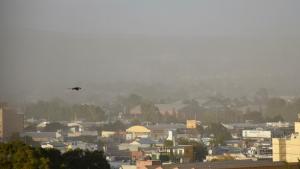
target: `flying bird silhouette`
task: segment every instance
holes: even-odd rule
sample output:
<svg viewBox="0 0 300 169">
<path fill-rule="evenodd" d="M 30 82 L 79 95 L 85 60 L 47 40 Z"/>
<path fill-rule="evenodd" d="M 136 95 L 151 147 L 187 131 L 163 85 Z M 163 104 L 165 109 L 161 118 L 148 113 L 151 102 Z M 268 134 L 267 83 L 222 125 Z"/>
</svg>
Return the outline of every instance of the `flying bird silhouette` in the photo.
<svg viewBox="0 0 300 169">
<path fill-rule="evenodd" d="M 82 89 L 81 87 L 72 87 L 74 88 L 70 88 L 68 89 L 78 91 Z"/>
</svg>

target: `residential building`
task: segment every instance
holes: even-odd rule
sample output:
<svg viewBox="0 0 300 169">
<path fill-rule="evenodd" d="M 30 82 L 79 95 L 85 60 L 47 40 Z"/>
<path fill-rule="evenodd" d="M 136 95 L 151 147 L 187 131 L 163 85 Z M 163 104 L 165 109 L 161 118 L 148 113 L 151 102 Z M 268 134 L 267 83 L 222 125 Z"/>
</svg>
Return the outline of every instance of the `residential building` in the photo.
<svg viewBox="0 0 300 169">
<path fill-rule="evenodd" d="M 173 162 L 180 163 L 188 163 L 193 162 L 195 158 L 194 155 L 194 150 L 192 145 L 176 145 L 178 146 L 169 147 L 165 147 L 160 150 L 161 155 L 173 156 L 172 157 L 172 159 L 169 159 Z"/>
<path fill-rule="evenodd" d="M 77 122 L 71 122 L 73 123 L 68 123 L 67 125 L 69 129 L 67 136 L 68 134 L 68 137 L 76 137 L 80 136 L 83 131 L 83 127 L 81 123 Z"/>
<path fill-rule="evenodd" d="M 93 151 L 98 150 L 98 148 L 97 144 L 82 142 L 84 141 L 71 141 L 73 142 L 69 142 L 65 143 L 67 144 L 67 149 L 70 150 L 80 149 L 85 150 Z"/>
<path fill-rule="evenodd" d="M 23 131 L 24 125 L 24 115 L 19 113 L 14 109 L 7 106 L 6 104 L 0 103 L 0 141 L 6 141 L 15 133 L 20 133 Z"/>
<path fill-rule="evenodd" d="M 135 161 L 138 160 L 140 160 L 144 158 L 144 152 L 142 151 L 132 151 L 131 154 L 131 159 Z"/>
<path fill-rule="evenodd" d="M 157 166 L 157 167 L 162 164 L 161 163 L 160 161 L 148 160 L 139 160 L 141 161 L 137 161 L 136 164 L 136 169 L 147 169 L 147 166 Z"/>
<path fill-rule="evenodd" d="M 158 139 L 156 140 L 162 139 L 166 139 L 169 135 L 170 130 L 171 132 L 172 130 L 173 134 L 176 134 L 175 130 L 176 131 L 178 129 L 184 129 L 185 127 L 185 125 L 180 123 L 172 123 L 170 124 L 160 124 L 150 125 L 146 127 L 150 130 L 151 130 L 151 137 L 154 139 Z M 174 136 L 176 135 L 172 135 Z"/>
<path fill-rule="evenodd" d="M 41 142 L 45 142 L 56 141 L 60 139 L 62 139 L 62 135 L 61 134 L 59 131 L 55 132 L 42 132 L 38 131 L 36 132 L 25 132 L 20 135 L 23 136 L 27 136 L 31 137 L 34 141 Z"/>
<path fill-rule="evenodd" d="M 216 161 L 233 160 L 249 160 L 242 152 L 240 148 L 233 147 L 227 146 L 219 146 L 214 148 L 210 150 L 209 149 L 209 153 L 206 157 L 206 161 Z"/>
<path fill-rule="evenodd" d="M 101 137 L 106 138 L 108 138 L 115 135 L 117 133 L 114 131 L 102 131 L 101 133 Z"/>
<path fill-rule="evenodd" d="M 243 140 L 227 140 L 223 142 L 225 143 L 224 144 L 227 146 L 239 148 L 244 148 L 245 146 L 245 141 Z"/>
<path fill-rule="evenodd" d="M 186 123 L 186 128 L 193 129 L 197 128 L 197 121 L 195 120 L 187 120 Z"/>
<path fill-rule="evenodd" d="M 270 139 L 271 137 L 271 131 L 257 130 L 243 130 L 242 133 L 243 138 L 254 139 Z"/>
<path fill-rule="evenodd" d="M 279 161 L 294 162 L 298 162 L 298 161 L 300 158 L 300 135 L 299 137 L 300 129 L 300 119 L 298 116 L 298 121 L 295 122 L 295 133 L 293 134 L 288 138 L 274 138 L 272 139 L 273 151 L 273 161 Z"/>
</svg>

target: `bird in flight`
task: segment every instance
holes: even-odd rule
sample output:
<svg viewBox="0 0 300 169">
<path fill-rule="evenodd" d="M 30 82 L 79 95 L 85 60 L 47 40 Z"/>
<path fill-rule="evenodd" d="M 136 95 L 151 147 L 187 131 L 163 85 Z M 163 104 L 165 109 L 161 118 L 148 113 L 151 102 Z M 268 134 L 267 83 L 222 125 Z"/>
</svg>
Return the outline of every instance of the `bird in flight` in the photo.
<svg viewBox="0 0 300 169">
<path fill-rule="evenodd" d="M 78 91 L 82 89 L 81 87 L 72 87 L 74 88 L 70 88 L 68 89 Z"/>
</svg>

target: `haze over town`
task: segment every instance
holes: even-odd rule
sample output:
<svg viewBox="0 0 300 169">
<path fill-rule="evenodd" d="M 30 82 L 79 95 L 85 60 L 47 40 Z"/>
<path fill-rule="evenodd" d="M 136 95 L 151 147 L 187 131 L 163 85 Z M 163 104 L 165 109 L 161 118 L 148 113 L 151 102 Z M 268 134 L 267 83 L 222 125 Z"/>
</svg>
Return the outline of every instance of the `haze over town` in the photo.
<svg viewBox="0 0 300 169">
<path fill-rule="evenodd" d="M 0 168 L 74 169 L 94 168 L 109 169 L 201 169 L 205 168 L 224 169 L 238 169 L 244 167 L 251 169 L 264 168 L 272 169 L 297 168 L 300 164 L 300 75 L 300 0 L 186 0 L 121 0 L 1 0 L 0 5 Z"/>
<path fill-rule="evenodd" d="M 154 90 L 160 90 L 160 85 L 167 85 L 168 90 L 188 90 L 187 96 L 196 93 L 198 97 L 202 95 L 201 91 L 219 92 L 232 96 L 241 96 L 250 94 L 261 88 L 268 88 L 272 95 L 299 95 L 299 83 L 298 72 L 300 36 L 299 30 L 300 26 L 299 15 L 299 1 L 230 1 L 226 2 L 220 1 L 192 1 L 188 2 L 174 1 L 126 1 L 122 2 L 106 1 L 54 1 L 45 2 L 31 0 L 24 2 L 15 0 L 1 2 L 3 16 L 3 27 L 6 39 L 1 60 L 1 96 L 12 100 L 23 101 L 27 99 L 37 100 L 58 97 L 68 97 L 63 89 L 73 85 L 81 85 L 85 87 L 88 94 L 83 101 L 87 102 L 93 100 L 88 96 L 103 101 L 100 94 L 113 95 L 124 92 L 126 93 L 135 92 L 134 86 L 145 86 Z M 190 86 L 197 86 L 195 90 L 191 90 Z"/>
</svg>

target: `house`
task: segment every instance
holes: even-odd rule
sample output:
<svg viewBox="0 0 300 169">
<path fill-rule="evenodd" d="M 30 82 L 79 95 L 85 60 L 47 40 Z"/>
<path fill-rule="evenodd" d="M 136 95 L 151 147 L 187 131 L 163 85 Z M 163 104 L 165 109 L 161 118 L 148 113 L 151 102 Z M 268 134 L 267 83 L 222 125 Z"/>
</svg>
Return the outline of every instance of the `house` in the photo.
<svg viewBox="0 0 300 169">
<path fill-rule="evenodd" d="M 25 132 L 21 134 L 21 137 L 27 136 L 31 137 L 34 141 L 41 142 L 48 142 L 54 140 L 62 139 L 62 136 L 60 132 L 59 131 L 55 132 L 42 132 L 39 131 L 35 132 Z"/>
<path fill-rule="evenodd" d="M 126 130 L 126 140 L 133 140 L 137 138 L 145 138 L 149 137 L 149 136 L 151 133 L 151 131 L 147 128 L 143 126 L 140 126 L 136 125 L 138 126 L 133 126 L 127 129 Z"/>
<path fill-rule="evenodd" d="M 129 143 L 123 143 L 119 144 L 119 150 L 128 150 L 132 152 L 133 151 L 137 151 L 141 149 L 152 147 L 158 144 L 159 144 L 159 142 L 152 140 L 149 138 L 137 138 L 137 139 Z"/>
<path fill-rule="evenodd" d="M 102 131 L 101 133 L 101 137 L 106 138 L 108 138 L 116 134 L 116 132 L 114 131 Z"/>
<path fill-rule="evenodd" d="M 140 138 L 136 139 L 136 142 L 140 144 L 141 146 L 141 148 L 153 147 L 154 146 L 157 144 L 159 144 L 159 142 L 157 141 L 155 141 L 149 138 Z"/>
<path fill-rule="evenodd" d="M 194 150 L 192 145 L 176 145 L 178 146 L 169 147 L 165 147 L 160 149 L 161 156 L 162 155 L 166 155 L 171 157 L 172 155 L 172 159 L 169 159 L 172 161 L 178 163 L 188 163 L 193 162 L 195 158 L 194 155 Z"/>
<path fill-rule="evenodd" d="M 82 131 L 83 131 L 83 127 L 82 124 L 75 122 L 71 123 L 68 123 L 67 125 L 69 129 L 67 136 L 70 137 L 76 137 L 80 136 Z"/>
<path fill-rule="evenodd" d="M 142 151 L 132 151 L 131 154 L 131 158 L 133 161 L 140 160 L 144 158 L 144 152 Z"/>
<path fill-rule="evenodd" d="M 226 146 L 240 148 L 244 148 L 245 146 L 245 141 L 243 140 L 225 140 L 224 143 Z"/>
<path fill-rule="evenodd" d="M 158 161 L 154 160 L 140 160 L 136 162 L 136 169 L 147 169 L 147 166 L 155 166 L 159 167 L 157 166 L 161 165 L 161 162 L 157 160 Z"/>
<path fill-rule="evenodd" d="M 197 121 L 195 120 L 186 120 L 186 128 L 193 129 L 197 128 Z"/>
<path fill-rule="evenodd" d="M 151 138 L 158 140 L 161 139 L 165 139 L 169 136 L 169 132 L 172 131 L 173 131 L 174 137 L 175 135 L 175 131 L 178 129 L 184 129 L 185 127 L 185 125 L 180 123 L 173 123 L 169 124 L 160 124 L 150 125 L 146 127 L 151 130 Z"/>
<path fill-rule="evenodd" d="M 98 150 L 98 148 L 97 144 L 88 143 L 81 141 L 71 141 L 73 142 L 69 142 L 65 143 L 67 144 L 67 149 L 70 150 L 80 149 L 85 150 L 94 151 Z"/>
<path fill-rule="evenodd" d="M 227 146 L 219 146 L 214 148 L 210 150 L 209 149 L 209 153 L 206 157 L 206 161 L 216 161 L 233 160 L 248 160 L 252 158 L 247 158 L 242 152 L 240 148 L 233 147 Z"/>
<path fill-rule="evenodd" d="M 58 142 L 57 141 L 53 142 L 49 142 L 43 143 L 41 144 L 41 148 L 51 148 L 58 149 L 61 153 L 62 151 L 62 153 L 66 151 L 67 147 L 68 146 L 64 143 L 62 142 Z"/>
</svg>

